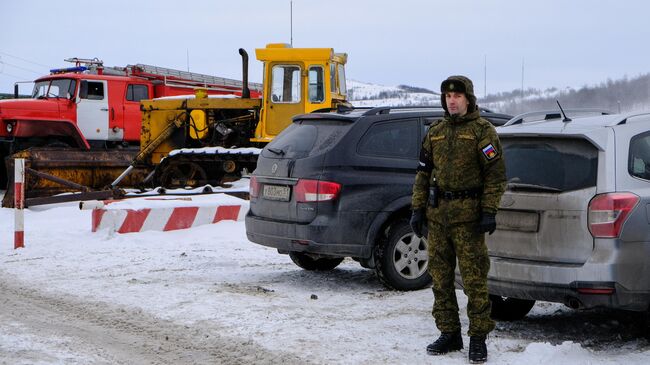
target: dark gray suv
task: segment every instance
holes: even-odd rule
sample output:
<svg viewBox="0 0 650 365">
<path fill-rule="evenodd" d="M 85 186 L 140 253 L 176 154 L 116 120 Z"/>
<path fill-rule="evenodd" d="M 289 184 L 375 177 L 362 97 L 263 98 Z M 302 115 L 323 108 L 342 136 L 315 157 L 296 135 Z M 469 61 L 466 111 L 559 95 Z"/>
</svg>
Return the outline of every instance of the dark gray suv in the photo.
<svg viewBox="0 0 650 365">
<path fill-rule="evenodd" d="M 288 254 L 297 265 L 308 270 L 332 270 L 346 257 L 351 257 L 365 267 L 375 269 L 381 281 L 387 286 L 400 290 L 415 290 L 429 285 L 426 242 L 413 235 L 409 224 L 411 195 L 421 142 L 430 123 L 442 117 L 444 111 L 440 108 L 417 109 L 380 107 L 368 110 L 350 110 L 328 113 L 316 113 L 297 116 L 292 124 L 262 150 L 252 177 L 250 191 L 250 208 L 245 221 L 248 240 L 278 249 L 279 253 Z M 511 116 L 482 111 L 482 116 L 498 125 L 505 123 Z"/>
</svg>

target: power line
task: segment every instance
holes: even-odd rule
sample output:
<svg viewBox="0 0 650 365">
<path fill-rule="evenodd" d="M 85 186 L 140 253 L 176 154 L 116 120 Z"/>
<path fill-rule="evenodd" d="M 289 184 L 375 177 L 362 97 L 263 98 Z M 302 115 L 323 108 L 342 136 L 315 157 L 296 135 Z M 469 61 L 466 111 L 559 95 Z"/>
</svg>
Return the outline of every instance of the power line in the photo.
<svg viewBox="0 0 650 365">
<path fill-rule="evenodd" d="M 33 70 L 16 65 L 0 60 L 0 64 L 8 65 L 9 66 L 26 71 L 31 72 L 42 76 L 43 72 Z"/>
<path fill-rule="evenodd" d="M 13 77 L 13 78 L 21 80 L 25 78 L 24 76 L 19 76 L 4 72 L 1 72 L 0 75 L 0 77 L 4 76 Z"/>
<path fill-rule="evenodd" d="M 24 58 L 7 53 L 6 52 L 0 51 L 0 55 L 1 54 L 18 59 L 22 61 L 36 65 L 49 69 L 50 66 L 45 65 L 35 62 L 28 60 Z"/>
</svg>

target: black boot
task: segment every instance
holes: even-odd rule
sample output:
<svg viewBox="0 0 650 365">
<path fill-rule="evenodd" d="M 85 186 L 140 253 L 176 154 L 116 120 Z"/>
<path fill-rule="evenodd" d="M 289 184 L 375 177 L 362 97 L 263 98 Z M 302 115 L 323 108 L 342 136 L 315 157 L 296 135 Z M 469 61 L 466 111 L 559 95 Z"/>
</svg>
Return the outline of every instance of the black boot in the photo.
<svg viewBox="0 0 650 365">
<path fill-rule="evenodd" d="M 450 332 L 446 333 L 444 331 L 437 340 L 427 346 L 427 353 L 430 355 L 439 355 L 447 353 L 453 351 L 460 351 L 463 347 L 462 337 L 460 331 L 456 332 Z"/>
<path fill-rule="evenodd" d="M 485 341 L 487 337 L 483 336 L 470 336 L 469 357 L 469 362 L 472 364 L 481 364 L 487 362 L 487 349 Z"/>
</svg>

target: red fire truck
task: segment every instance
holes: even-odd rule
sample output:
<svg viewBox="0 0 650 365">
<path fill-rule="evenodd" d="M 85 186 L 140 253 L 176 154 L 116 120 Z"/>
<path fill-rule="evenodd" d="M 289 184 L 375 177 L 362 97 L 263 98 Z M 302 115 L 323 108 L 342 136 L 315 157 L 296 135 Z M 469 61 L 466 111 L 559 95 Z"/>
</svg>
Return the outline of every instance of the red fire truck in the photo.
<svg viewBox="0 0 650 365">
<path fill-rule="evenodd" d="M 17 99 L 17 85 L 15 91 L 16 99 L 0 100 L 0 189 L 6 185 L 5 157 L 17 151 L 36 146 L 67 147 L 86 149 L 137 148 L 140 141 L 141 121 L 140 100 L 193 94 L 194 87 L 205 87 L 211 95 L 241 95 L 242 81 L 141 64 L 131 65 L 124 67 L 104 67 L 102 60 L 71 58 L 64 61 L 75 63 L 75 67 L 52 69 L 50 75 L 36 79 L 31 98 Z M 261 98 L 262 84 L 249 83 L 250 97 Z"/>
</svg>

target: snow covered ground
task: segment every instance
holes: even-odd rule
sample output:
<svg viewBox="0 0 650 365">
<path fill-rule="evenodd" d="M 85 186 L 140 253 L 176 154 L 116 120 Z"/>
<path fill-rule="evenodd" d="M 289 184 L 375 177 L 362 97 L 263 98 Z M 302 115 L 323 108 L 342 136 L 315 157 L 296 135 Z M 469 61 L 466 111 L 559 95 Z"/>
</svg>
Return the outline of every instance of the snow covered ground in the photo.
<svg viewBox="0 0 650 365">
<path fill-rule="evenodd" d="M 229 363 L 291 364 L 306 363 L 329 364 L 467 364 L 467 350 L 440 357 L 427 356 L 424 349 L 438 334 L 430 314 L 433 293 L 428 289 L 412 292 L 397 292 L 384 289 L 372 273 L 349 259 L 332 272 L 318 273 L 301 270 L 286 256 L 247 241 L 243 222 L 230 221 L 178 231 L 116 234 L 105 231 L 91 233 L 91 211 L 80 211 L 74 203 L 45 210 L 27 210 L 25 216 L 25 249 L 13 250 L 13 209 L 0 208 L 0 364 L 132 364 L 163 363 L 178 364 Z M 526 319 L 512 323 L 500 322 L 488 340 L 489 364 L 650 364 L 650 344 L 640 337 L 639 315 L 604 310 L 576 312 L 552 303 L 538 303 Z M 466 297 L 458 291 L 464 332 L 467 328 Z"/>
</svg>

